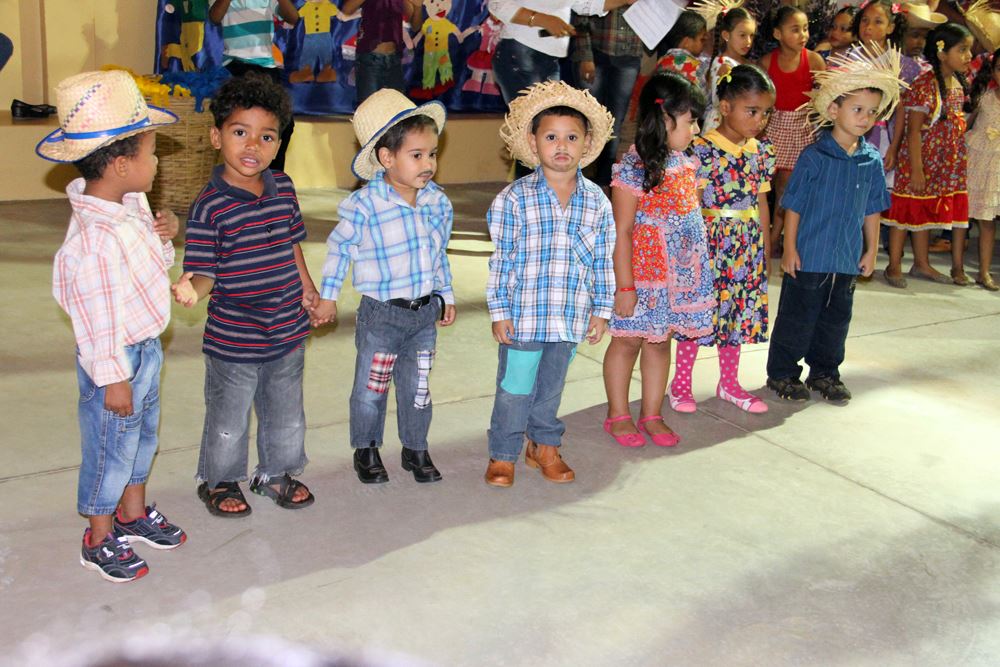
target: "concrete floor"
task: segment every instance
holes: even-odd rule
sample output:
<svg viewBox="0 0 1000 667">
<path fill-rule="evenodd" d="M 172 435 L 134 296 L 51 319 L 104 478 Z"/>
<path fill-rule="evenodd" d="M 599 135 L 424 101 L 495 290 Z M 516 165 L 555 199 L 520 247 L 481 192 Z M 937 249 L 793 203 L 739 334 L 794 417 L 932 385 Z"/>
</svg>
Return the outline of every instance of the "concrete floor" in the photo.
<svg viewBox="0 0 1000 667">
<path fill-rule="evenodd" d="M 685 440 L 676 450 L 618 448 L 600 429 L 605 407 L 600 365 L 604 346 L 583 346 L 571 370 L 561 410 L 569 427 L 565 455 L 579 477 L 573 485 L 552 485 L 519 464 L 514 488 L 502 491 L 484 485 L 485 435 L 494 388 L 495 350 L 483 297 L 488 249 L 482 214 L 499 186 L 450 187 L 458 211 L 452 261 L 459 301 L 459 322 L 441 332 L 432 383 L 435 410 L 431 448 L 445 479 L 440 485 L 418 485 L 398 467 L 398 441 L 390 434 L 384 452 L 392 480 L 387 486 L 362 486 L 351 469 L 347 429 L 356 293 L 344 293 L 339 327 L 315 334 L 308 346 L 306 384 L 309 466 L 303 477 L 319 499 L 311 509 L 292 513 L 252 496 L 254 514 L 240 521 L 212 518 L 195 496 L 193 479 L 203 418 L 201 336 L 205 311 L 176 309 L 167 334 L 160 450 L 148 497 L 189 533 L 189 543 L 173 553 L 139 549 L 152 568 L 148 578 L 116 587 L 81 569 L 76 556 L 84 521 L 74 513 L 78 453 L 71 329 L 50 294 L 51 259 L 65 232 L 65 201 L 0 204 L 0 275 L 8 293 L 0 305 L 3 327 L 0 419 L 8 425 L 0 439 L 0 644 L 10 664 L 69 664 L 94 640 L 271 635 L 336 652 L 391 651 L 375 662 L 403 664 L 403 656 L 442 665 L 1000 665 L 1000 415 L 995 407 L 1000 383 L 1000 298 L 997 294 L 914 281 L 906 292 L 893 290 L 877 280 L 858 288 L 844 377 L 856 397 L 849 407 L 771 402 L 768 415 L 752 417 L 712 397 L 718 371 L 713 352 L 704 351 L 694 373 L 699 412 L 667 417 Z M 317 277 L 336 208 L 331 194 L 303 192 L 301 202 L 310 219 L 306 256 Z M 742 379 L 750 389 L 762 386 L 767 346 L 745 348 Z"/>
</svg>

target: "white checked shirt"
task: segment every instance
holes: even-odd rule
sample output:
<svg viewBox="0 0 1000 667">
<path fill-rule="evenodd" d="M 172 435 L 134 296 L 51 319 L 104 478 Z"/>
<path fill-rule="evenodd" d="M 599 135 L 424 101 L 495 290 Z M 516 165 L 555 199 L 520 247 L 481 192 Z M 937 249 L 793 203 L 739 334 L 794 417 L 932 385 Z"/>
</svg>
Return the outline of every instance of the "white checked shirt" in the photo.
<svg viewBox="0 0 1000 667">
<path fill-rule="evenodd" d="M 81 366 L 98 387 L 129 379 L 133 375 L 124 347 L 161 335 L 169 321 L 171 300 L 167 270 L 173 264 L 175 255 L 172 242 L 162 242 L 153 229 L 154 219 L 144 193 L 128 193 L 120 204 L 83 194 L 85 180 L 80 177 L 66 186 L 72 212 L 66 237 L 55 257 L 53 277 L 53 295 L 72 321 Z"/>
</svg>

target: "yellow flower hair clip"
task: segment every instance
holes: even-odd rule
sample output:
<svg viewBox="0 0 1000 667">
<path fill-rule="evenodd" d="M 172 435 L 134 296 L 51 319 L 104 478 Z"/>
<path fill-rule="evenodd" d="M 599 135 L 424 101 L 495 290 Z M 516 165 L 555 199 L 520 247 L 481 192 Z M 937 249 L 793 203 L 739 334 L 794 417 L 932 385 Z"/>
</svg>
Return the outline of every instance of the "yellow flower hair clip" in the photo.
<svg viewBox="0 0 1000 667">
<path fill-rule="evenodd" d="M 729 83 L 732 81 L 731 70 L 731 68 L 724 76 L 720 77 L 720 83 L 723 82 Z"/>
<path fill-rule="evenodd" d="M 936 42 L 937 52 L 941 52 L 945 51 L 945 44 L 944 40 L 939 40 Z"/>
</svg>

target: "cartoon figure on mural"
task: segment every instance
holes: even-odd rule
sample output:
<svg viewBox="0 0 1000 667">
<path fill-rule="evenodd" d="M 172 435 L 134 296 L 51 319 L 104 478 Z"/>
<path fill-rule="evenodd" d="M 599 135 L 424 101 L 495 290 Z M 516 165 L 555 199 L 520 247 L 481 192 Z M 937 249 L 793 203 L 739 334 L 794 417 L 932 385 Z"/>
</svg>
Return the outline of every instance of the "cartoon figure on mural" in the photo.
<svg viewBox="0 0 1000 667">
<path fill-rule="evenodd" d="M 421 32 L 413 40 L 414 46 L 418 45 L 422 37 L 425 41 L 424 48 L 423 73 L 421 87 L 412 89 L 409 95 L 415 99 L 429 99 L 440 95 L 450 89 L 454 84 L 454 74 L 449 48 L 449 36 L 454 35 L 460 44 L 468 35 L 478 30 L 480 26 L 473 26 L 463 32 L 446 17 L 452 8 L 452 0 L 424 0 L 424 6 L 428 17 L 424 22 Z M 439 76 L 440 84 L 434 85 Z"/>
<path fill-rule="evenodd" d="M 493 54 L 500 40 L 500 35 L 503 24 L 489 13 L 486 18 L 475 30 L 481 34 L 481 41 L 478 50 L 472 53 L 465 63 L 470 73 L 468 78 L 462 87 L 462 91 L 495 96 L 500 96 L 500 91 L 494 80 L 492 69 L 492 62 Z"/>
<path fill-rule="evenodd" d="M 160 54 L 160 65 L 162 69 L 166 70 L 172 57 L 180 60 L 183 71 L 188 72 L 198 70 L 192 58 L 202 50 L 204 44 L 205 26 L 208 9 L 208 0 L 167 0 L 162 8 L 166 14 L 173 14 L 180 10 L 181 24 L 179 43 L 169 43 L 164 45 Z"/>
<path fill-rule="evenodd" d="M 341 14 L 332 0 L 307 0 L 299 10 L 300 21 L 303 25 L 303 40 L 298 62 L 299 69 L 289 75 L 289 83 L 331 83 L 337 81 L 337 74 L 333 64 L 334 41 L 331 28 L 333 18 L 346 22 L 360 18 L 360 12 L 349 15 Z"/>
</svg>

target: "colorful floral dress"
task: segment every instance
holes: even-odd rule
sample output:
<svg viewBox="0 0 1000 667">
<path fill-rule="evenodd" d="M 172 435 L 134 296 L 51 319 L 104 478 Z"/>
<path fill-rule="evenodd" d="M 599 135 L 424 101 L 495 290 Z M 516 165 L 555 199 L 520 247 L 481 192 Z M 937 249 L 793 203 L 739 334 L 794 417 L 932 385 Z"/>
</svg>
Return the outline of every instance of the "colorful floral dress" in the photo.
<svg viewBox="0 0 1000 667">
<path fill-rule="evenodd" d="M 713 317 L 716 307 L 704 225 L 698 203 L 696 182 L 697 160 L 676 151 L 667 157 L 662 183 L 649 192 L 642 191 L 645 169 L 633 145 L 613 168 L 612 186 L 630 191 L 638 198 L 633 234 L 632 272 L 638 302 L 631 317 L 623 318 L 613 315 L 608 326 L 613 336 L 641 337 L 653 342 L 662 342 L 672 337 L 681 340 L 710 338 L 713 334 Z"/>
<path fill-rule="evenodd" d="M 991 89 L 984 92 L 978 103 L 977 117 L 972 129 L 966 135 L 969 163 L 975 166 L 968 175 L 969 218 L 988 221 L 1000 216 L 1000 98 L 997 89 Z"/>
<path fill-rule="evenodd" d="M 775 150 L 771 142 L 749 139 L 741 146 L 730 141 L 716 130 L 694 140 L 692 148 L 699 161 L 698 186 L 703 189 L 702 212 L 708 232 L 708 247 L 714 271 L 714 288 L 718 306 L 714 318 L 715 334 L 711 343 L 725 346 L 767 341 L 768 309 L 766 262 L 763 232 L 759 219 L 758 195 L 769 191 L 776 166 Z"/>
<path fill-rule="evenodd" d="M 940 94 L 934 71 L 927 71 L 918 76 L 903 98 L 909 125 L 912 110 L 926 113 L 922 130 L 922 148 L 921 153 L 926 184 L 923 192 L 912 192 L 911 187 L 911 168 L 908 142 L 904 141 L 900 149 L 894 190 L 890 209 L 883 217 L 883 222 L 889 226 L 916 231 L 938 228 L 968 227 L 967 160 L 965 137 L 966 122 L 963 111 L 964 91 L 958 86 L 948 89 L 945 97 Z"/>
</svg>

